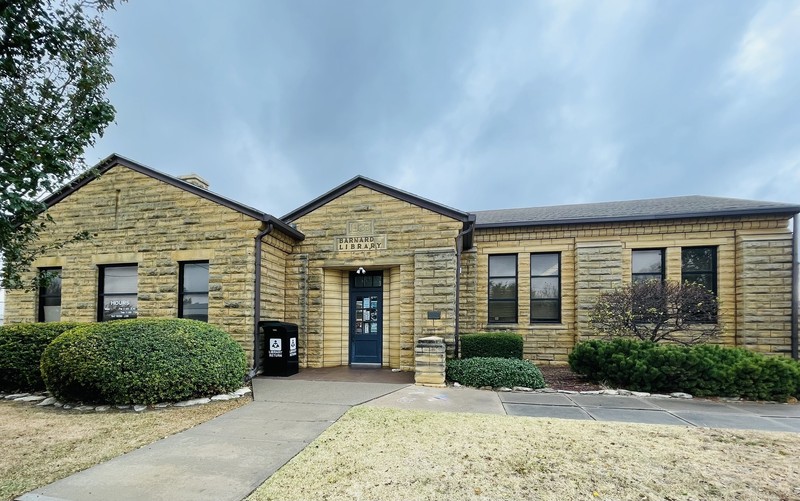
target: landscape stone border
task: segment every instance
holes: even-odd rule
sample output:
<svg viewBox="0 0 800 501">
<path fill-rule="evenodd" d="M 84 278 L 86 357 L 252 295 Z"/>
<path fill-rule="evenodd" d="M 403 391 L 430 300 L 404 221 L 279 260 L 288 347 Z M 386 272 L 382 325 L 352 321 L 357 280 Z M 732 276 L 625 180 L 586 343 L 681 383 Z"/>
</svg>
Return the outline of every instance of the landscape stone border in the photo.
<svg viewBox="0 0 800 501">
<path fill-rule="evenodd" d="M 534 389 L 529 387 L 515 386 L 513 388 L 503 387 L 498 387 L 484 386 L 477 389 L 501 392 L 520 392 L 543 393 L 558 393 L 576 395 L 602 395 L 625 396 L 661 398 L 693 399 L 693 395 L 682 392 L 675 392 L 668 394 L 653 394 L 646 392 L 633 391 L 624 389 L 614 389 L 592 390 L 577 391 L 571 390 L 561 390 L 550 388 L 546 388 Z M 457 388 L 464 387 L 460 383 L 454 382 L 452 387 Z M 730 400 L 742 400 L 738 398 L 730 398 Z"/>
<path fill-rule="evenodd" d="M 214 401 L 224 401 L 241 398 L 253 391 L 248 387 L 242 387 L 234 392 L 176 402 L 162 402 L 150 406 L 141 404 L 127 405 L 110 405 L 106 404 L 96 405 L 85 405 L 81 403 L 65 402 L 60 402 L 48 392 L 22 393 L 7 394 L 0 392 L 0 400 L 23 403 L 34 404 L 38 407 L 49 407 L 67 410 L 73 410 L 81 412 L 107 412 L 113 409 L 120 411 L 130 411 L 138 413 L 148 410 L 157 410 L 169 407 L 186 407 L 207 404 Z"/>
</svg>

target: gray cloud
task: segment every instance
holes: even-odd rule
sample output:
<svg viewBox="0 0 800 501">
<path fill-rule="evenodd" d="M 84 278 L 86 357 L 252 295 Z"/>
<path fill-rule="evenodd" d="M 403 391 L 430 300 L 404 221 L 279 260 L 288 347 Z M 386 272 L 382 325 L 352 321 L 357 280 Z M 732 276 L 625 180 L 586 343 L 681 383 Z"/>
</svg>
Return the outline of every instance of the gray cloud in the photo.
<svg viewBox="0 0 800 501">
<path fill-rule="evenodd" d="M 234 2 L 138 0 L 120 6 L 107 19 L 119 38 L 111 97 L 118 110 L 117 122 L 87 155 L 91 163 L 114 151 L 171 174 L 195 171 L 210 181 L 213 190 L 279 216 L 359 173 L 452 206 L 467 210 L 678 195 L 693 193 L 797 202 L 800 189 L 800 97 L 800 8 L 796 4 L 760 2 L 353 2 Z"/>
</svg>

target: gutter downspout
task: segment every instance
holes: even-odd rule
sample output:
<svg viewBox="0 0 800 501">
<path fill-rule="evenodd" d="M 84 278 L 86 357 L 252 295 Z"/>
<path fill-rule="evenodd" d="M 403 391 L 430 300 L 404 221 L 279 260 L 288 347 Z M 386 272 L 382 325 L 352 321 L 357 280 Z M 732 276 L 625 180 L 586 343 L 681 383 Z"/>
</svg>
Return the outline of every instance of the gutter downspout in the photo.
<svg viewBox="0 0 800 501">
<path fill-rule="evenodd" d="M 261 272 L 261 261 L 262 239 L 273 231 L 274 227 L 272 223 L 268 223 L 267 227 L 255 237 L 255 280 L 254 303 L 254 335 L 253 339 L 254 347 L 253 352 L 254 356 L 252 369 L 250 370 L 246 379 L 249 380 L 256 376 L 259 367 L 260 351 L 259 334 L 259 325 L 261 318 L 260 312 L 261 284 L 262 279 Z"/>
<path fill-rule="evenodd" d="M 461 268 L 461 257 L 463 249 L 463 237 L 471 231 L 473 230 L 473 224 L 470 224 L 457 235 L 455 239 L 457 264 L 456 269 L 455 308 L 454 345 L 454 358 L 459 358 L 460 332 L 460 290 Z"/>
<path fill-rule="evenodd" d="M 798 230 L 800 230 L 798 218 L 799 214 L 794 214 L 793 219 L 792 252 L 792 267 L 791 316 L 791 355 L 794 360 L 800 359 L 798 352 L 798 300 L 798 282 Z"/>
</svg>

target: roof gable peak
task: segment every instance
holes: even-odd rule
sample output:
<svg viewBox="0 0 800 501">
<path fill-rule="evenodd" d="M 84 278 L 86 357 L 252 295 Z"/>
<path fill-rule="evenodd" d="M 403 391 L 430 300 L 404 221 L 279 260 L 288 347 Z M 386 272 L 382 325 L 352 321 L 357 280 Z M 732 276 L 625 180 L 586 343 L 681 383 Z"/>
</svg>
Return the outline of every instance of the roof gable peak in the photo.
<svg viewBox="0 0 800 501">
<path fill-rule="evenodd" d="M 365 187 L 411 204 L 454 219 L 465 222 L 474 220 L 474 216 L 470 214 L 444 205 L 385 184 L 366 177 L 362 175 L 358 175 L 280 218 L 286 222 L 291 222 L 309 213 L 358 187 Z"/>
</svg>

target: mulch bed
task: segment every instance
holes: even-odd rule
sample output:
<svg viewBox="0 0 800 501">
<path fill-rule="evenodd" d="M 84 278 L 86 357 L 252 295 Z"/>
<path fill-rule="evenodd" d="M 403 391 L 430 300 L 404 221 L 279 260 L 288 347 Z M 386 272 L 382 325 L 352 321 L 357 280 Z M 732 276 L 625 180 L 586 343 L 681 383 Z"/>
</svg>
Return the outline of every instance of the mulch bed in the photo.
<svg viewBox="0 0 800 501">
<path fill-rule="evenodd" d="M 599 390 L 604 387 L 589 381 L 583 376 L 576 374 L 567 366 L 538 366 L 544 377 L 547 387 L 559 390 L 586 391 Z"/>
</svg>

